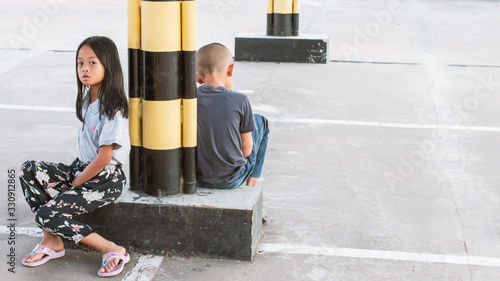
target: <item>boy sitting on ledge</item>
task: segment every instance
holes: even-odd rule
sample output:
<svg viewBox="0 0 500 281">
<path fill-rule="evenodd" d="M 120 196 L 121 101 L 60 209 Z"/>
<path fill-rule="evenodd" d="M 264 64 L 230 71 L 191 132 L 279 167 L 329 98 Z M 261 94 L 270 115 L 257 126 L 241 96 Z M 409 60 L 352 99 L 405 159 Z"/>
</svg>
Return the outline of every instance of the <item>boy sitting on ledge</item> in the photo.
<svg viewBox="0 0 500 281">
<path fill-rule="evenodd" d="M 269 131 L 267 119 L 261 115 L 253 113 L 248 97 L 243 94 L 232 91 L 234 64 L 231 53 L 224 45 L 217 43 L 212 43 L 201 48 L 197 53 L 197 82 L 202 84 L 197 91 L 198 107 L 198 117 L 197 178 L 198 186 L 205 188 L 234 189 L 245 183 L 250 186 L 256 186 L 263 166 L 267 145 Z"/>
</svg>

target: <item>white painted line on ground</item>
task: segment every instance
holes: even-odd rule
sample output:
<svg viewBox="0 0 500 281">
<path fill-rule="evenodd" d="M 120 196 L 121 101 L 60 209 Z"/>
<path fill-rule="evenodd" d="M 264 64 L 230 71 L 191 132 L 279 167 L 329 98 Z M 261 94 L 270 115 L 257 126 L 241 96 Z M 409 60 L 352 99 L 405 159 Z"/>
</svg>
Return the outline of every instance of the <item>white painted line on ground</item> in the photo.
<svg viewBox="0 0 500 281">
<path fill-rule="evenodd" d="M 97 23 L 81 25 L 82 27 L 77 29 L 71 30 L 71 32 L 59 35 L 59 37 L 51 37 L 51 40 L 45 40 L 41 44 L 37 41 L 36 48 L 25 50 L 13 50 L 6 54 L 7 58 L 2 58 L 2 64 L 0 64 L 0 73 L 5 73 L 16 67 L 23 62 L 37 57 L 47 52 L 53 50 L 52 46 L 61 46 L 69 43 L 69 44 L 73 45 L 77 42 L 81 42 L 82 38 L 86 38 L 90 34 L 99 34 L 103 27 L 107 27 L 110 23 L 121 20 L 123 18 L 127 15 L 121 15 L 113 18 L 107 18 L 101 22 L 95 21 Z M 32 41 L 29 45 L 33 45 Z M 35 18 L 36 14 L 32 17 Z M 58 10 L 61 7 L 57 7 Z M 60 12 L 56 12 L 57 15 Z M 50 24 L 51 26 L 56 24 Z M 29 39 L 28 37 L 23 39 Z"/>
<path fill-rule="evenodd" d="M 4 109 L 23 110 L 46 111 L 59 112 L 75 112 L 75 108 L 57 107 L 34 106 L 28 105 L 22 105 L 4 104 L 0 104 L 0 109 Z"/>
<path fill-rule="evenodd" d="M 327 0 L 322 3 L 317 3 L 316 7 L 320 8 L 316 15 L 315 15 L 313 19 L 306 28 L 305 31 L 306 34 L 314 34 L 323 33 L 325 24 L 328 17 L 332 14 L 331 12 L 335 10 L 339 10 L 336 5 L 336 0 Z M 307 3 L 312 4 L 310 1 L 301 1 L 301 4 Z"/>
<path fill-rule="evenodd" d="M 268 117 L 267 119 L 272 122 L 289 123 L 323 124 L 336 125 L 356 126 L 379 127 L 415 129 L 434 129 L 451 130 L 472 131 L 495 132 L 500 132 L 500 127 L 476 126 L 469 126 L 428 124 L 405 123 L 383 122 L 358 121 L 348 120 L 317 119 L 317 118 L 279 118 Z M 59 107 L 50 107 L 38 106 L 24 105 L 0 104 L 0 109 L 27 110 L 42 111 L 65 112 L 75 112 L 75 108 Z"/>
<path fill-rule="evenodd" d="M 255 93 L 255 91 L 253 90 L 239 90 L 235 91 L 243 94 L 247 94 L 246 95 Z"/>
<path fill-rule="evenodd" d="M 123 281 L 149 281 L 153 279 L 157 272 L 164 258 L 163 256 L 147 255 L 141 255 L 136 264 L 126 275 Z M 34 237 L 43 237 L 42 230 L 38 228 L 30 227 L 17 227 L 16 225 L 15 230 L 16 235 L 24 235 Z M 6 235 L 10 236 L 12 230 L 7 226 L 0 226 L 0 235 Z"/>
<path fill-rule="evenodd" d="M 316 7 L 320 7 L 324 4 L 317 2 L 309 1 L 305 0 L 301 0 L 303 1 L 300 1 L 300 4 L 308 5 Z"/>
<path fill-rule="evenodd" d="M 437 263 L 457 264 L 462 265 L 473 265 L 491 267 L 500 267 L 500 258 L 483 257 L 479 256 L 451 255 L 405 252 L 346 248 L 322 247 L 307 245 L 272 243 L 260 243 L 257 247 L 258 253 L 271 253 L 294 254 L 341 257 L 358 258 L 377 259 L 414 262 Z M 145 255 L 140 257 L 136 265 L 126 276 L 123 280 L 151 280 L 148 276 L 154 277 L 164 258 L 163 256 Z M 42 237 L 42 232 L 39 228 L 27 227 L 15 227 L 16 234 L 38 237 Z M 0 226 L 0 234 L 6 235 L 10 235 L 10 229 L 6 226 Z"/>
<path fill-rule="evenodd" d="M 379 127 L 399 128 L 416 129 L 435 129 L 452 130 L 475 131 L 500 132 L 500 127 L 474 126 L 466 126 L 439 124 L 427 124 L 405 123 L 381 122 L 360 121 L 342 120 L 321 119 L 311 118 L 276 118 L 268 117 L 267 119 L 272 122 L 293 123 L 325 124 L 338 125 L 358 126 Z"/>
<path fill-rule="evenodd" d="M 36 237 L 43 237 L 42 230 L 38 228 L 30 227 L 20 227 L 16 226 L 15 228 L 15 232 L 16 234 L 29 236 Z M 11 233 L 11 229 L 7 226 L 0 226 L 0 234 L 4 234 L 8 235 Z"/>
<path fill-rule="evenodd" d="M 271 243 L 260 243 L 257 248 L 258 253 L 273 253 L 292 254 L 315 255 L 321 256 L 344 257 L 355 258 L 378 259 L 414 262 L 437 263 L 443 263 L 465 265 L 473 265 L 491 267 L 500 267 L 500 258 L 495 258 L 472 256 L 448 255 L 406 252 L 393 251 L 373 250 L 345 248 L 323 247 L 319 247 L 307 245 L 303 245 Z"/>
<path fill-rule="evenodd" d="M 142 255 L 139 259 L 136 264 L 126 275 L 123 281 L 148 281 L 152 280 L 155 276 L 164 258 L 163 256 L 147 255 Z"/>
</svg>

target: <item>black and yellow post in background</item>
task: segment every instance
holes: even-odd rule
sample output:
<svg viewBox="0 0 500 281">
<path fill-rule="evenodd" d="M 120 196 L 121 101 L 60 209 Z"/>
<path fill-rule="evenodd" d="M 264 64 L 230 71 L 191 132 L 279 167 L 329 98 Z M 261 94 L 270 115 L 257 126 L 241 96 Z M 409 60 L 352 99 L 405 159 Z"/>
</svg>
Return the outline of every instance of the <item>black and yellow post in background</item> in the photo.
<svg viewBox="0 0 500 281">
<path fill-rule="evenodd" d="M 140 82 L 142 74 L 142 98 L 140 102 L 140 108 L 142 139 L 142 158 L 139 177 L 142 181 L 142 189 L 146 194 L 158 196 L 171 196 L 181 194 L 184 188 L 185 193 L 196 193 L 195 159 L 196 149 L 196 89 L 195 74 L 196 32 L 196 1 L 149 1 L 143 0 L 139 3 L 140 15 L 140 39 L 142 66 L 142 73 L 138 75 Z M 131 171 L 131 183 L 138 178 L 132 178 Z M 135 167 L 135 163 L 130 166 Z"/>
<path fill-rule="evenodd" d="M 267 36 L 299 36 L 299 13 L 300 7 L 299 0 L 268 0 L 267 25 Z"/>
<path fill-rule="evenodd" d="M 328 35 L 324 34 L 299 34 L 299 24 L 300 0 L 268 0 L 267 11 L 267 28 L 266 33 L 240 33 L 235 39 L 235 61 L 252 61 L 310 63 L 328 63 Z"/>
</svg>

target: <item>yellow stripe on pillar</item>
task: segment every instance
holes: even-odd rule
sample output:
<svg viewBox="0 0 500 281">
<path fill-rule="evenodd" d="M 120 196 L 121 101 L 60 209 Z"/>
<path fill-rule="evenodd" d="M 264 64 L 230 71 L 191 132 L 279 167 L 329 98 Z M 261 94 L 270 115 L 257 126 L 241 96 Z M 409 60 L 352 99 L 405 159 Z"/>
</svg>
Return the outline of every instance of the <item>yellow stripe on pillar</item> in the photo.
<svg viewBox="0 0 500 281">
<path fill-rule="evenodd" d="M 275 0 L 274 3 L 274 7 L 273 11 L 274 13 L 283 14 L 291 14 L 293 10 L 293 1 L 291 0 Z"/>
<path fill-rule="evenodd" d="M 128 0 L 128 48 L 135 49 L 141 49 L 141 10 L 140 12 L 141 0 Z"/>
<path fill-rule="evenodd" d="M 300 13 L 300 0 L 293 0 L 293 5 L 292 12 L 293 14 L 297 14 Z"/>
<path fill-rule="evenodd" d="M 182 144 L 181 139 L 181 99 L 176 100 L 164 101 L 154 101 L 144 100 L 142 101 L 143 115 L 143 147 L 154 150 L 167 150 L 180 148 Z"/>
<path fill-rule="evenodd" d="M 183 142 L 182 147 L 197 147 L 197 97 L 192 99 L 183 99 Z"/>
<path fill-rule="evenodd" d="M 153 52 L 172 52 L 181 50 L 181 2 L 177 1 L 154 2 L 150 1 L 142 1 L 141 11 L 142 23 L 141 32 L 142 30 L 142 50 Z"/>
<path fill-rule="evenodd" d="M 274 13 L 274 2 L 276 1 L 272 0 L 268 0 L 268 2 L 267 13 L 270 14 Z"/>
<path fill-rule="evenodd" d="M 196 51 L 197 46 L 196 45 L 196 1 L 181 1 L 181 10 L 182 14 L 181 18 L 182 46 L 181 50 L 186 51 Z"/>
<path fill-rule="evenodd" d="M 142 146 L 142 134 L 141 129 L 142 125 L 141 120 L 142 119 L 141 98 L 129 98 L 129 109 L 130 113 L 129 122 L 129 126 L 130 142 L 132 146 Z"/>
</svg>

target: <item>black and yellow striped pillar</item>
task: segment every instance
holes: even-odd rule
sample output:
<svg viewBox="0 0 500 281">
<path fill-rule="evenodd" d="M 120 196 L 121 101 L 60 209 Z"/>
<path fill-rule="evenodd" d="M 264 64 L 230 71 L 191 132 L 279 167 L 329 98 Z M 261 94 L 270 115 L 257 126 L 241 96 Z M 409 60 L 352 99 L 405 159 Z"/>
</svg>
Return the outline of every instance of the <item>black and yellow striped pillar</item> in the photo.
<svg viewBox="0 0 500 281">
<path fill-rule="evenodd" d="M 196 184 L 196 158 L 197 136 L 197 110 L 196 67 L 196 1 L 181 1 L 181 8 L 182 13 L 181 18 L 181 23 L 182 68 L 183 74 L 182 92 L 183 115 L 182 130 L 182 163 L 184 184 L 183 187 L 183 192 L 189 194 L 196 193 L 197 189 Z"/>
<path fill-rule="evenodd" d="M 144 97 L 142 101 L 142 134 L 144 175 L 143 190 L 147 194 L 159 196 L 170 196 L 180 194 L 182 190 L 181 181 L 183 145 L 183 136 L 185 136 L 184 146 L 194 151 L 196 147 L 196 140 L 182 134 L 182 120 L 185 119 L 184 126 L 192 130 L 193 117 L 196 124 L 196 117 L 189 113 L 196 101 L 195 96 L 187 95 L 186 86 L 195 80 L 195 73 L 188 69 L 195 65 L 187 57 L 194 59 L 195 39 L 191 34 L 186 38 L 182 38 L 183 31 L 192 32 L 195 28 L 193 21 L 195 17 L 195 1 L 149 1 L 143 0 L 141 6 L 141 45 L 144 63 Z M 190 185 L 196 178 L 188 180 Z M 194 82 L 191 87 L 197 87 Z M 184 112 L 182 106 L 184 100 Z"/>
<path fill-rule="evenodd" d="M 300 5 L 299 0 L 268 0 L 267 15 L 267 30 L 266 34 L 254 33 L 241 33 L 235 39 L 235 61 L 255 61 L 278 62 L 313 63 L 328 63 L 328 36 L 325 34 L 316 34 L 312 35 L 302 34 L 299 37 L 299 17 Z"/>
<path fill-rule="evenodd" d="M 130 172 L 129 181 L 131 190 L 141 190 L 142 188 L 142 136 L 142 118 L 141 107 L 143 92 L 143 82 L 141 42 L 141 21 L 140 8 L 141 0 L 128 0 L 128 37 L 129 81 L 129 106 L 130 110 L 129 125 L 130 141 L 131 145 L 130 160 Z"/>
<path fill-rule="evenodd" d="M 267 25 L 267 36 L 299 36 L 299 15 L 300 7 L 299 0 L 268 0 Z"/>
</svg>

